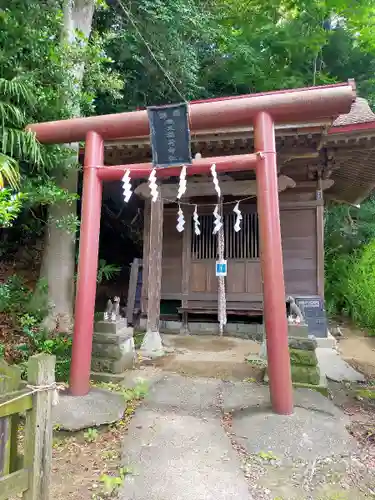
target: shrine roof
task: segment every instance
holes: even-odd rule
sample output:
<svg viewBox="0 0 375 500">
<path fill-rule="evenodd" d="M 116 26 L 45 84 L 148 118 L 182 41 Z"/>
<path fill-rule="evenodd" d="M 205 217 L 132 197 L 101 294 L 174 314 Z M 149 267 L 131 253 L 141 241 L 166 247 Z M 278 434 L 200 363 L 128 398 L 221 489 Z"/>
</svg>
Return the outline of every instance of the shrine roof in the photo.
<svg viewBox="0 0 375 500">
<path fill-rule="evenodd" d="M 356 124 L 363 123 L 368 123 L 375 122 L 375 115 L 371 109 L 367 100 L 358 96 L 353 103 L 350 111 L 348 114 L 340 115 L 333 123 L 332 127 L 338 127 Z"/>
<path fill-rule="evenodd" d="M 302 181 L 302 171 L 308 180 L 316 177 L 318 171 L 322 171 L 324 176 L 333 180 L 334 184 L 325 193 L 325 198 L 353 204 L 359 203 L 375 189 L 375 115 L 366 100 L 358 96 L 353 103 L 350 112 L 329 121 L 305 122 L 276 125 L 276 142 L 280 172 Z M 200 153 L 205 157 L 238 154 L 253 151 L 252 126 L 226 129 L 212 130 L 192 134 L 192 146 L 193 154 Z M 106 141 L 105 163 L 109 165 L 150 161 L 151 154 L 149 136 L 128 140 Z M 253 173 L 242 173 L 232 177 L 237 180 L 251 178 Z M 233 98 L 241 100 L 242 96 L 237 96 Z"/>
</svg>

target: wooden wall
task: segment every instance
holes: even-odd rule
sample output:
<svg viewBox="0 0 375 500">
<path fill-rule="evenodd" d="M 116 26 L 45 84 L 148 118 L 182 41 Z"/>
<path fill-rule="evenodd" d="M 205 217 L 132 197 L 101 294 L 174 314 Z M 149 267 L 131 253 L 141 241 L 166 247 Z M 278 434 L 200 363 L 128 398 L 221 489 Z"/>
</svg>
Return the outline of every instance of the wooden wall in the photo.
<svg viewBox="0 0 375 500">
<path fill-rule="evenodd" d="M 312 295 L 317 294 L 317 247 L 316 208 L 298 208 L 296 209 L 281 209 L 280 214 L 284 268 L 284 274 L 286 293 L 292 295 Z"/>
<path fill-rule="evenodd" d="M 176 228 L 176 210 L 173 212 L 169 212 L 168 210 L 164 210 L 163 240 L 162 269 L 162 287 L 161 291 L 163 299 L 172 299 L 176 300 L 180 299 L 182 278 L 182 249 L 183 233 L 179 233 Z"/>
<path fill-rule="evenodd" d="M 280 218 L 281 226 L 286 294 L 297 295 L 315 295 L 323 288 L 322 279 L 324 262 L 322 258 L 322 239 L 317 235 L 321 229 L 323 213 L 322 208 L 322 202 L 309 201 L 301 202 L 289 202 L 280 203 Z M 182 300 L 183 265 L 183 248 L 187 241 L 186 234 L 187 222 L 184 233 L 179 233 L 176 229 L 176 209 L 165 208 L 164 212 L 162 270 L 162 287 L 161 292 L 163 300 Z M 262 299 L 262 284 L 260 264 L 259 259 L 249 260 L 234 259 L 228 262 L 227 293 L 227 301 L 232 303 L 234 308 L 252 309 L 256 303 L 260 303 Z M 217 303 L 217 283 L 215 272 L 214 260 L 195 260 L 188 256 L 189 272 L 185 273 L 185 285 L 184 306 L 196 306 L 210 303 L 213 305 Z M 144 295 L 142 311 L 146 311 L 147 299 Z M 187 249 L 190 253 L 190 243 Z M 185 249 L 185 259 L 188 252 Z"/>
</svg>

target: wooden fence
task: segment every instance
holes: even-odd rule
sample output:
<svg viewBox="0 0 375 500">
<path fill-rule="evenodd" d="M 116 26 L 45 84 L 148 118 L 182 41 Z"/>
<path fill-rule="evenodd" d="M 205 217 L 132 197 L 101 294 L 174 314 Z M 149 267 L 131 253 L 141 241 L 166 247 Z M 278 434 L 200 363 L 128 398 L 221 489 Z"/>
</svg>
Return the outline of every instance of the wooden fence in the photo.
<svg viewBox="0 0 375 500">
<path fill-rule="evenodd" d="M 4 360 L 0 359 L 0 500 L 6 500 L 20 494 L 24 500 L 45 500 L 49 498 L 52 458 L 52 405 L 55 387 L 55 357 L 44 354 L 32 356 L 28 361 L 28 378 L 27 383 L 21 381 L 21 370 L 15 366 L 8 366 Z M 22 416 L 26 416 L 24 439 L 22 445 L 24 454 L 20 455 L 19 428 Z"/>
</svg>

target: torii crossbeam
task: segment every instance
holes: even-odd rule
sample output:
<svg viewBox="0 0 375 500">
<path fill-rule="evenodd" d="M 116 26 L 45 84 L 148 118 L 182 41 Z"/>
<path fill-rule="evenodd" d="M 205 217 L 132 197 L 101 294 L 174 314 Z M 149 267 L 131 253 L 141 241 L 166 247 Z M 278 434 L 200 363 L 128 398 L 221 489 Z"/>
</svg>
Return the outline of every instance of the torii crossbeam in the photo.
<svg viewBox="0 0 375 500">
<path fill-rule="evenodd" d="M 292 386 L 288 345 L 288 328 L 285 307 L 285 293 L 279 210 L 274 124 L 313 122 L 319 120 L 331 121 L 340 114 L 347 114 L 355 97 L 355 87 L 353 82 L 326 86 L 282 91 L 195 102 L 189 105 L 190 122 L 192 132 L 233 127 L 254 127 L 254 153 L 241 155 L 194 160 L 192 166 L 187 166 L 187 175 L 208 173 L 210 167 L 214 162 L 218 171 L 224 172 L 254 169 L 256 174 L 262 275 L 263 283 L 264 322 L 267 342 L 268 368 L 271 401 L 273 410 L 279 414 L 291 414 L 293 410 Z M 104 166 L 104 140 L 144 137 L 149 134 L 147 111 L 132 112 L 35 124 L 28 127 L 41 143 L 62 143 L 86 141 L 85 149 L 78 275 L 75 308 L 75 316 L 70 383 L 70 393 L 75 396 L 85 395 L 89 391 L 96 285 L 102 192 L 102 181 L 121 179 L 126 169 L 130 169 L 131 179 L 148 177 L 152 168 L 151 164 Z M 180 167 L 157 169 L 157 178 L 180 175 Z"/>
</svg>

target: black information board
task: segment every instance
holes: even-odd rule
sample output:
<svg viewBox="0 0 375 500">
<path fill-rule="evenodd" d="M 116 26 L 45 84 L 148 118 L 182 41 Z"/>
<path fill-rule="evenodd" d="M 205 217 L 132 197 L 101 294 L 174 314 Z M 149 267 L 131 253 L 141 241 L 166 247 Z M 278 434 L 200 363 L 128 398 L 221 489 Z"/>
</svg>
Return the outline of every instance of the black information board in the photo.
<svg viewBox="0 0 375 500">
<path fill-rule="evenodd" d="M 186 164 L 191 164 L 192 162 L 188 113 L 188 108 L 186 103 L 154 107 L 147 107 L 150 128 L 150 132 L 152 152 L 152 163 L 156 166 L 163 167 Z"/>
<path fill-rule="evenodd" d="M 308 326 L 309 335 L 313 335 L 319 338 L 326 338 L 328 333 L 328 328 L 325 308 L 324 304 L 324 300 L 319 296 L 295 296 L 295 303 L 299 306 Z"/>
</svg>

